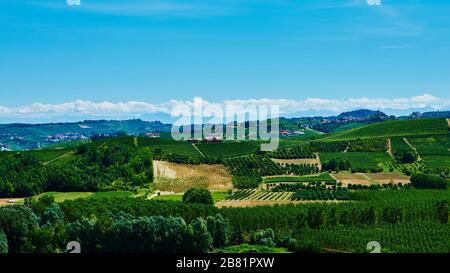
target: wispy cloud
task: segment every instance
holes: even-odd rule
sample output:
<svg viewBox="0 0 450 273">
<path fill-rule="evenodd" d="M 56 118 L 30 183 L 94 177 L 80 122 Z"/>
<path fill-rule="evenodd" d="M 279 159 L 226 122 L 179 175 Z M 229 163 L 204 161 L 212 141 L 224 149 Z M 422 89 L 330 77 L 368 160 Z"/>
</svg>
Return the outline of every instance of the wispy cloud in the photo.
<svg viewBox="0 0 450 273">
<path fill-rule="evenodd" d="M 192 17 L 210 15 L 220 15 L 227 14 L 229 11 L 225 5 L 221 4 L 221 2 L 205 1 L 190 2 L 186 1 L 151 0 L 118 0 L 114 1 L 96 0 L 83 0 L 80 5 L 76 5 L 72 6 L 67 4 L 65 0 L 57 1 L 52 1 L 44 0 L 42 1 L 37 1 L 29 2 L 29 4 L 56 9 L 71 9 L 75 11 L 87 12 L 103 14 L 123 15 L 130 16 L 181 16 Z"/>
<path fill-rule="evenodd" d="M 429 109 L 442 110 L 450 108 L 450 99 L 443 99 L 435 97 L 429 94 L 422 95 L 409 98 L 396 98 L 392 99 L 380 98 L 351 98 L 343 100 L 319 98 L 309 98 L 302 100 L 277 99 L 228 100 L 220 102 L 212 102 L 204 101 L 204 106 L 213 104 L 221 106 L 233 104 L 238 106 L 257 105 L 279 105 L 281 115 L 286 115 L 311 111 L 320 111 L 333 112 L 337 113 L 350 110 L 364 108 L 376 110 L 406 110 Z M 0 106 L 0 116 L 4 119 L 10 118 L 19 119 L 24 119 L 78 117 L 112 117 L 137 116 L 145 114 L 152 114 L 159 113 L 170 114 L 173 108 L 177 106 L 184 105 L 192 106 L 194 101 L 188 101 L 172 100 L 162 103 L 155 103 L 136 101 L 121 102 L 117 103 L 107 102 L 95 102 L 80 100 L 58 104 L 51 104 L 35 103 L 30 105 L 12 108 L 3 106 Z"/>
<path fill-rule="evenodd" d="M 389 50 L 402 49 L 409 48 L 417 46 L 417 44 L 401 44 L 397 45 L 382 45 L 376 48 L 379 50 Z"/>
<path fill-rule="evenodd" d="M 150 1 L 139 1 L 132 4 L 128 3 L 115 3 L 101 4 L 97 3 L 87 4 L 83 7 L 83 10 L 93 12 L 114 14 L 135 15 L 161 15 L 184 16 L 191 16 L 208 14 L 217 13 L 218 11 L 217 7 L 213 6 L 178 3 L 172 2 Z"/>
</svg>

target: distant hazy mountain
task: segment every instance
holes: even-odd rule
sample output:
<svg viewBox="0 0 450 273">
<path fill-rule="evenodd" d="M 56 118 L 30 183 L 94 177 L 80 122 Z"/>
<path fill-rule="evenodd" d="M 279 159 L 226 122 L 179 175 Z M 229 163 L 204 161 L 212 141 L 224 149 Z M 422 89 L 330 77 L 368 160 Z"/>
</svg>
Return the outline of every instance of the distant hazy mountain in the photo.
<svg viewBox="0 0 450 273">
<path fill-rule="evenodd" d="M 171 123 L 178 118 L 165 114 L 140 115 L 139 119 L 115 120 L 90 120 L 71 122 L 59 122 L 36 124 L 15 123 L 7 124 L 0 124 L 0 150 L 24 150 L 40 148 L 44 147 L 64 141 L 69 141 L 89 139 L 92 135 L 115 135 L 125 133 L 129 135 L 139 135 L 149 133 L 161 133 L 170 132 L 171 128 Z M 280 119 L 280 129 L 287 130 L 295 131 L 304 128 L 311 128 L 323 132 L 328 133 L 337 131 L 346 130 L 389 119 L 392 119 L 383 112 L 366 109 L 361 109 L 353 111 L 345 112 L 338 115 L 323 116 L 323 115 L 312 116 L 284 117 Z M 430 111 L 425 113 L 415 112 L 408 116 L 403 116 L 396 119 L 427 118 L 433 118 L 437 117 L 446 118 L 450 118 L 450 111 Z M 159 120 L 157 121 L 145 121 L 147 120 Z"/>
<path fill-rule="evenodd" d="M 363 119 L 373 117 L 382 117 L 387 116 L 386 114 L 380 111 L 375 111 L 367 109 L 362 109 L 358 110 L 352 111 L 342 113 L 336 117 L 341 118 L 348 118 Z"/>
<path fill-rule="evenodd" d="M 429 112 L 425 112 L 420 116 L 423 118 L 450 118 L 450 111 L 433 111 Z"/>
<path fill-rule="evenodd" d="M 0 125 L 0 146 L 3 149 L 16 150 L 33 149 L 43 147 L 63 141 L 70 141 L 87 139 L 94 135 L 115 135 L 125 133 L 131 135 L 137 135 L 156 132 L 170 132 L 171 124 L 164 124 L 158 121 L 149 122 L 138 119 L 132 119 L 130 120 L 88 120 L 79 122 L 61 123 L 31 124 L 25 124 L 17 123 Z"/>
</svg>

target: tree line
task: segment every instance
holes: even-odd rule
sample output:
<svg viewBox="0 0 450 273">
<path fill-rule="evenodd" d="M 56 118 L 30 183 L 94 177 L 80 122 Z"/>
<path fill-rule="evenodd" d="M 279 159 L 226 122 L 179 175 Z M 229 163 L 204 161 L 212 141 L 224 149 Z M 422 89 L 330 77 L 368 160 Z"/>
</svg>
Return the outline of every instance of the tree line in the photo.
<svg viewBox="0 0 450 273">
<path fill-rule="evenodd" d="M 96 191 L 129 190 L 153 181 L 152 154 L 149 148 L 138 149 L 129 145 L 112 145 L 100 148 L 94 146 L 82 145 L 77 148 L 73 155 L 63 161 L 46 164 L 34 154 L 26 153 L 15 154 L 7 157 L 0 158 L 0 192 L 0 197 L 24 197 L 36 195 L 45 191 Z"/>
</svg>

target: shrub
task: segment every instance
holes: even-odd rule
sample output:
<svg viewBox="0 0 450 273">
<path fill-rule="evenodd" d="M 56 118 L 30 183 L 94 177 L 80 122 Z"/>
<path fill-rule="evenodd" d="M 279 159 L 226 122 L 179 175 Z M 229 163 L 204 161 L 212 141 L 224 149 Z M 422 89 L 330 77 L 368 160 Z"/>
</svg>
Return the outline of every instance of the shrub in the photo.
<svg viewBox="0 0 450 273">
<path fill-rule="evenodd" d="M 260 245 L 268 246 L 271 247 L 275 245 L 275 235 L 274 231 L 270 228 L 266 228 L 268 229 L 258 231 L 253 234 L 253 243 Z"/>
<path fill-rule="evenodd" d="M 195 203 L 200 204 L 213 205 L 214 203 L 211 193 L 206 189 L 195 188 L 191 188 L 184 194 L 182 199 L 184 203 Z"/>
<path fill-rule="evenodd" d="M 349 160 L 336 159 L 332 159 L 328 162 L 326 162 L 322 165 L 322 169 L 324 170 L 331 171 L 339 171 L 351 169 L 351 164 Z"/>
<path fill-rule="evenodd" d="M 240 176 L 238 177 L 233 177 L 233 184 L 239 189 L 250 189 L 257 188 L 262 181 L 262 178 L 257 176 L 249 177 Z"/>
<path fill-rule="evenodd" d="M 0 207 L 0 228 L 5 234 L 8 241 L 9 248 L 9 252 L 13 253 L 24 252 L 28 251 L 29 244 L 25 243 L 29 241 L 29 237 L 32 230 L 38 227 L 37 216 L 33 213 L 31 209 L 23 205 L 16 205 L 12 206 Z"/>
<path fill-rule="evenodd" d="M 302 240 L 300 241 L 291 237 L 292 236 L 288 236 L 283 240 L 282 245 L 285 247 L 289 250 L 295 253 L 311 253 L 315 252 L 316 248 L 312 242 L 308 240 Z"/>
<path fill-rule="evenodd" d="M 423 189 L 447 189 L 448 185 L 448 183 L 445 179 L 438 176 L 433 175 L 429 174 L 413 174 L 411 178 L 411 183 L 413 187 Z"/>
<path fill-rule="evenodd" d="M 41 220 L 41 224 L 46 225 L 55 225 L 59 223 L 62 223 L 64 219 L 64 215 L 63 212 L 58 204 L 54 203 L 47 207 L 42 215 Z"/>
<path fill-rule="evenodd" d="M 8 244 L 6 236 L 0 228 L 0 253 L 8 253 Z"/>
<path fill-rule="evenodd" d="M 410 151 L 404 150 L 398 150 L 394 155 L 396 160 L 400 163 L 404 164 L 408 163 L 412 163 L 416 161 L 416 157 L 414 153 Z"/>
</svg>

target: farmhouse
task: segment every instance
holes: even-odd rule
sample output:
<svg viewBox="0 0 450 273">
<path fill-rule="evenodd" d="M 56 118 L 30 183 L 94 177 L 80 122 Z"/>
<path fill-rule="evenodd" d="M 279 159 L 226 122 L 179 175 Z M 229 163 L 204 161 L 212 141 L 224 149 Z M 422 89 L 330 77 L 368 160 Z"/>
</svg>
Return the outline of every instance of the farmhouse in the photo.
<svg viewBox="0 0 450 273">
<path fill-rule="evenodd" d="M 223 142 L 223 139 L 221 137 L 217 137 L 216 136 L 212 137 L 206 137 L 202 140 L 205 142 L 214 143 L 218 143 Z"/>
<path fill-rule="evenodd" d="M 160 133 L 146 133 L 145 136 L 151 138 L 159 138 L 160 137 Z"/>
</svg>

